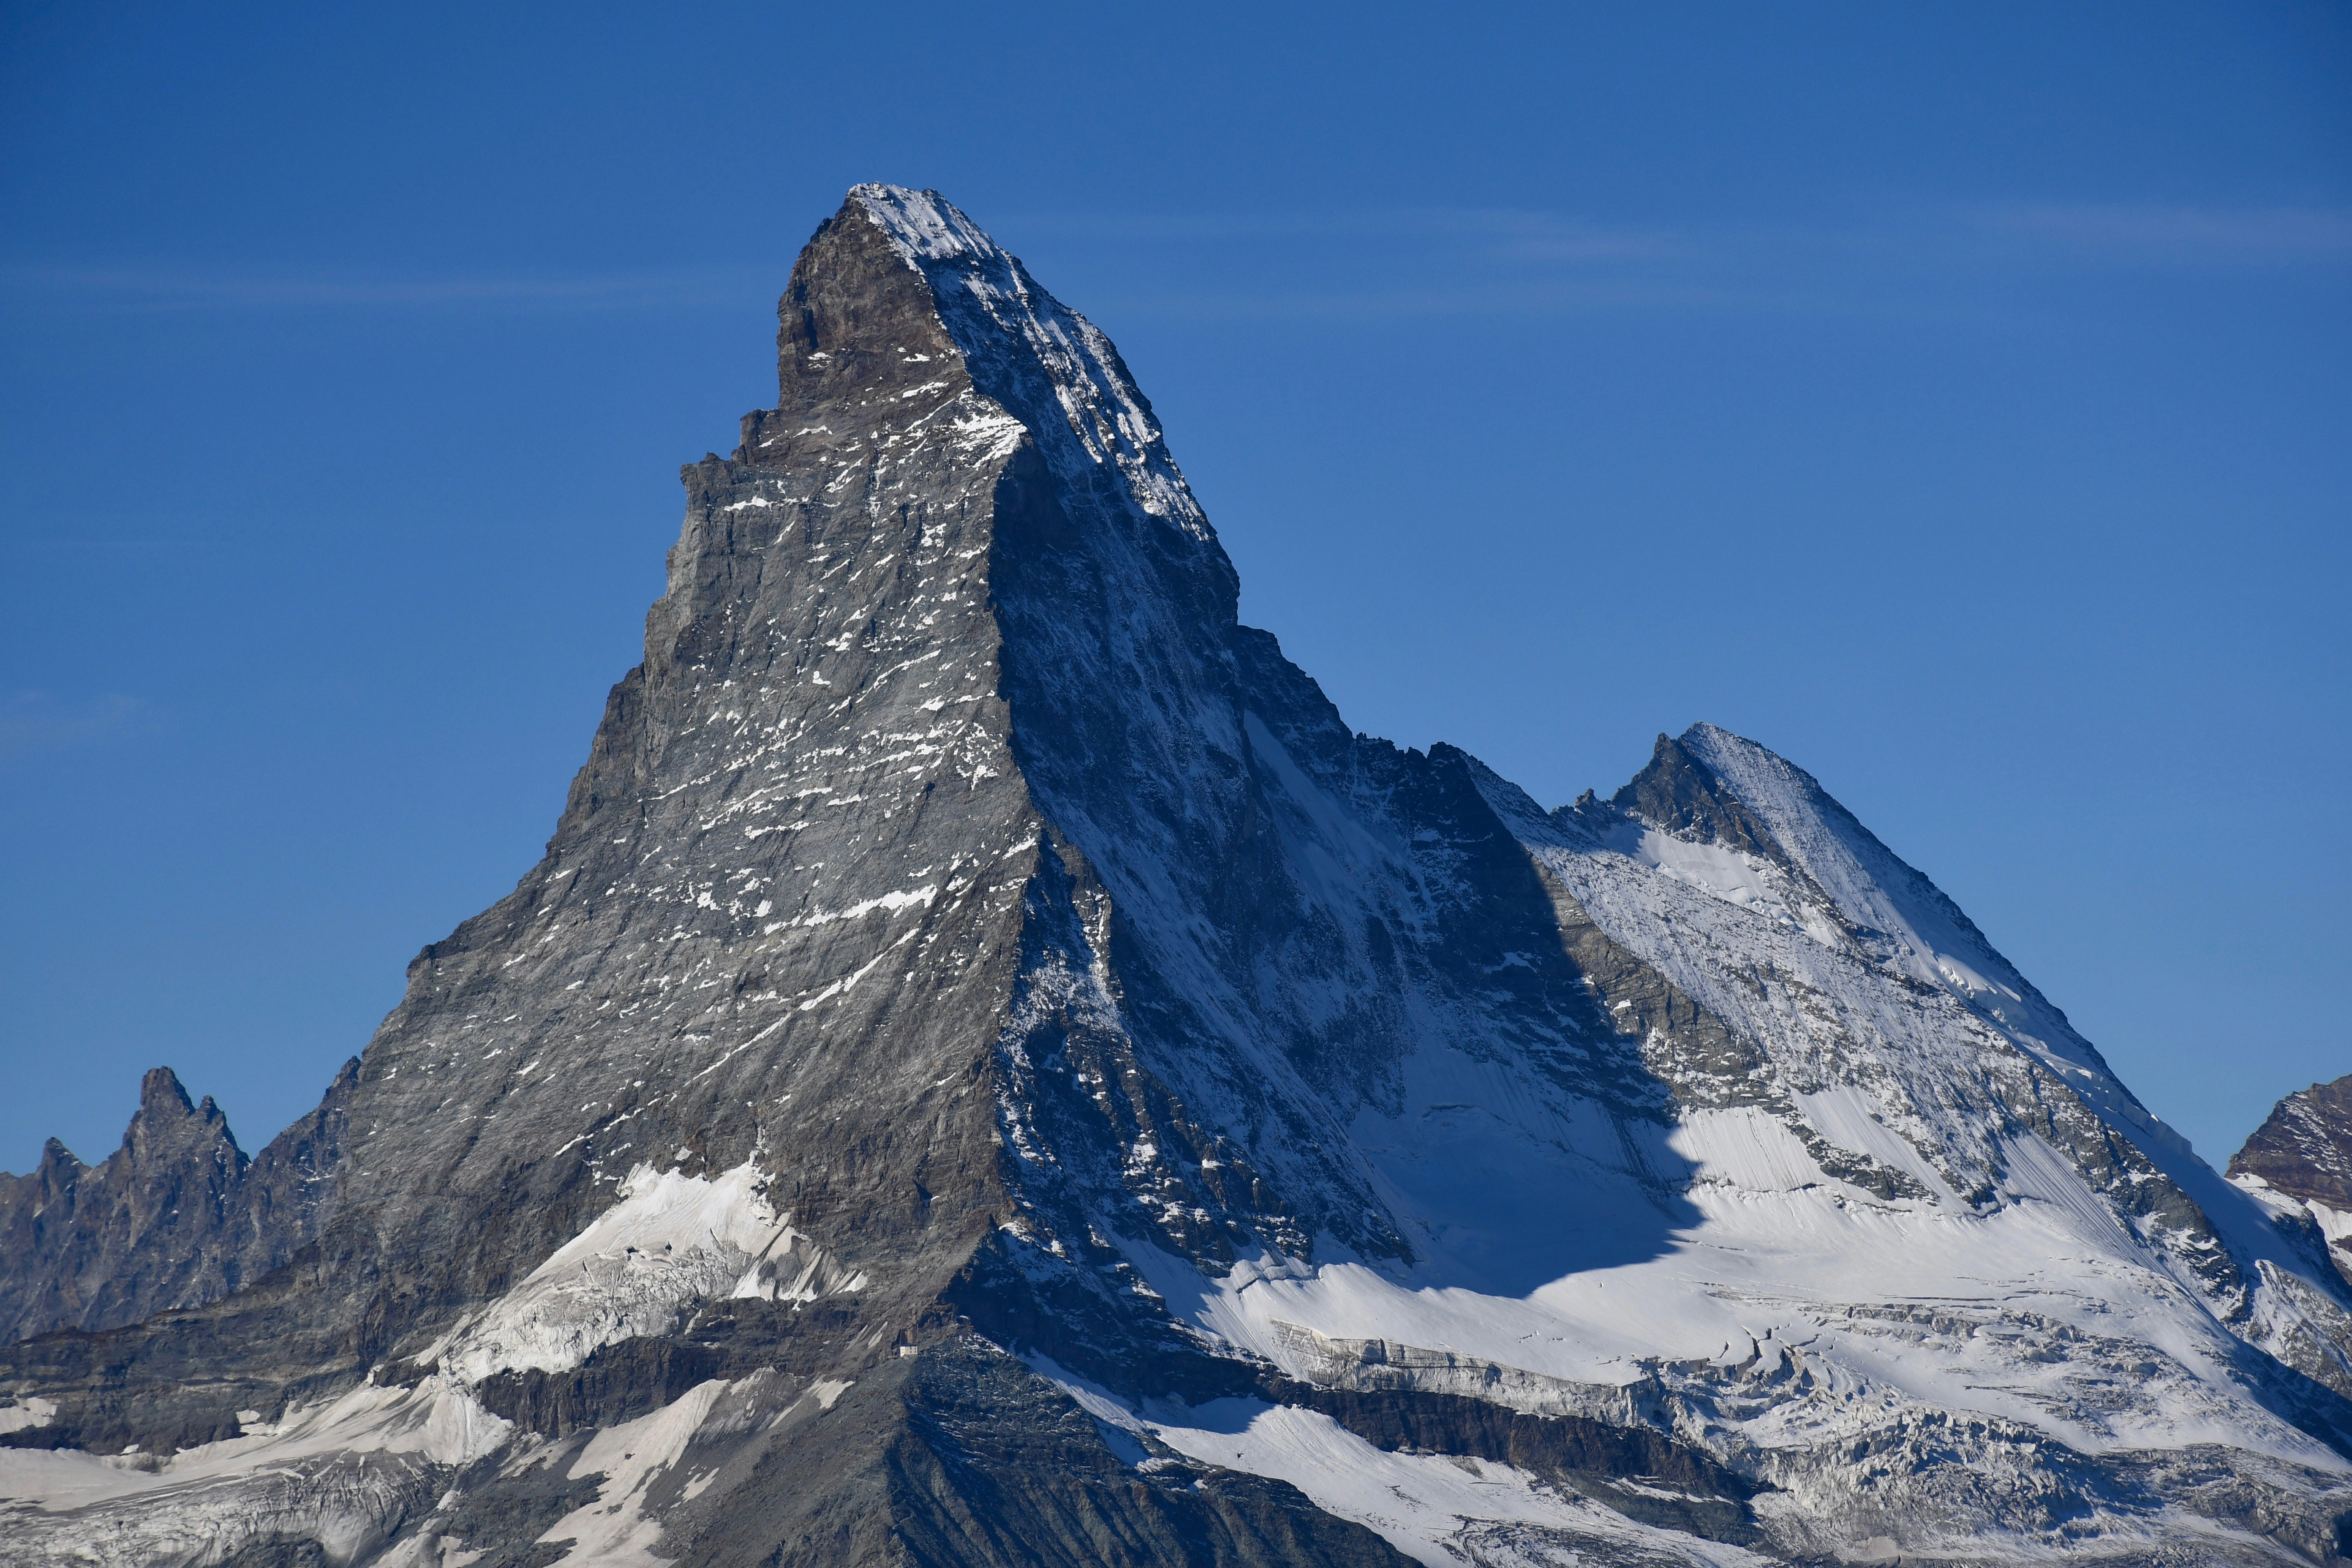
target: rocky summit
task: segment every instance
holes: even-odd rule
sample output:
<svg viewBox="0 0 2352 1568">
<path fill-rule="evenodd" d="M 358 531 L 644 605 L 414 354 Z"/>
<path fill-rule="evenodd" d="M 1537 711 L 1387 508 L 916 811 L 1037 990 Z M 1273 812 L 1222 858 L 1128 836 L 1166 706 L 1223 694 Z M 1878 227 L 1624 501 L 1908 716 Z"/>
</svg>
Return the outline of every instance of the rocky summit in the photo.
<svg viewBox="0 0 2352 1568">
<path fill-rule="evenodd" d="M 2352 1075 L 2285 1096 L 2228 1164 L 2228 1174 L 2240 1184 L 2275 1200 L 2300 1205 L 2329 1240 L 2330 1257 L 2339 1270 L 2352 1277 Z"/>
<path fill-rule="evenodd" d="M 37 1172 L 1 1184 L 0 1561 L 12 1564 L 359 1565 L 1233 1564 L 2315 1563 L 2352 1552 L 2352 1299 L 2312 1208 L 2265 1163 L 2234 1184 L 2205 1165 L 1960 911 L 1797 766 L 1707 724 L 1668 738 L 1625 788 L 1549 811 L 1458 749 L 1406 750 L 1356 733 L 1268 635 L 1236 623 L 1236 577 L 1114 346 L 937 194 L 864 185 L 815 232 L 781 300 L 779 401 L 744 418 L 739 446 L 685 468 L 686 517 L 638 667 L 616 686 L 543 858 L 508 897 L 416 957 L 404 999 L 308 1119 L 248 1160 L 217 1110 L 156 1073 L 121 1152 L 91 1168 L 53 1143 Z"/>
</svg>

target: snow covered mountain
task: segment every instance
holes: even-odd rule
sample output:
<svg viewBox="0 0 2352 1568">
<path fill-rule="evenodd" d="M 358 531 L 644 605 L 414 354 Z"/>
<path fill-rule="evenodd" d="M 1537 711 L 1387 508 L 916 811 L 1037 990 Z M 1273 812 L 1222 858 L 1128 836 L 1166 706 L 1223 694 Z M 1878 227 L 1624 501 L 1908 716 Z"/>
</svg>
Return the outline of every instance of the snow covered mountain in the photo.
<svg viewBox="0 0 2352 1568">
<path fill-rule="evenodd" d="M 404 998 L 299 1138 L 303 1200 L 228 1162 L 164 1284 L 128 1286 L 151 1236 L 66 1155 L 0 1193 L 19 1331 L 54 1326 L 0 1352 L 0 1563 L 2327 1563 L 2352 1547 L 2352 1298 L 2304 1208 L 2212 1173 L 1946 898 L 1790 763 L 1709 725 L 1668 740 L 1624 790 L 1549 812 L 1459 750 L 1406 751 L 1355 733 L 1266 634 L 1237 625 L 1235 577 L 1113 346 L 936 194 L 866 185 L 816 233 L 780 306 L 780 402 L 685 474 L 688 511 L 639 667 L 617 687 L 544 858 L 509 898 L 419 955 Z"/>
</svg>

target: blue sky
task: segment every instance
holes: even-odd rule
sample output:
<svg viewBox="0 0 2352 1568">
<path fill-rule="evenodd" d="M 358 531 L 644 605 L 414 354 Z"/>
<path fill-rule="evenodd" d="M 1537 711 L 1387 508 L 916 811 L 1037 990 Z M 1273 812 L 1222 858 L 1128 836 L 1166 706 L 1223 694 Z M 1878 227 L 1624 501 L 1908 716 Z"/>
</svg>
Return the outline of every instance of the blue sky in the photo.
<svg viewBox="0 0 2352 1568">
<path fill-rule="evenodd" d="M 50 1132 L 94 1160 L 118 1142 L 144 1067 L 169 1062 L 256 1147 L 310 1104 L 397 998 L 406 960 L 508 889 L 540 852 L 612 682 L 633 663 L 681 510 L 676 465 L 732 445 L 739 414 L 773 400 L 772 305 L 800 244 L 859 179 L 940 188 L 1117 339 L 1243 574 L 1244 618 L 1273 629 L 1358 727 L 1409 744 L 1456 742 L 1551 804 L 1629 776 L 1658 731 L 1711 719 L 1791 756 L 1946 889 L 2210 1159 L 2224 1159 L 2283 1092 L 2351 1070 L 2347 557 L 2352 482 L 2352 11 L 2319 5 L 1402 8 L 698 7 L 137 7 L 83 3 L 0 14 L 0 1168 L 26 1169 Z"/>
</svg>

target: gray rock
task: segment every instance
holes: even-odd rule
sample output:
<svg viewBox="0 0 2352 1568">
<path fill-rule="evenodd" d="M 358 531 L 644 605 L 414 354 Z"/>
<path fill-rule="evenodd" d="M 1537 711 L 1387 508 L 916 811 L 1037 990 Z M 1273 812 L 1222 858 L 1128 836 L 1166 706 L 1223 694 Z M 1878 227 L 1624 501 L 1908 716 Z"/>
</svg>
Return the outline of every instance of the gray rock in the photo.
<svg viewBox="0 0 2352 1568">
<path fill-rule="evenodd" d="M 170 1068 L 155 1068 L 142 1080 L 141 1102 L 119 1150 L 93 1169 L 53 1139 L 47 1143 L 41 1163 L 26 1177 L 0 1174 L 0 1252 L 10 1263 L 0 1274 L 0 1335 L 12 1340 L 58 1328 L 105 1330 L 218 1299 L 284 1264 L 314 1227 L 340 1149 L 343 1100 L 358 1063 L 347 1064 L 318 1110 L 278 1136 L 254 1160 L 243 1153 L 211 1096 L 194 1105 Z"/>
<path fill-rule="evenodd" d="M 215 1112 L 153 1090 L 123 1154 L 90 1173 L 60 1150 L 0 1194 L 0 1298 L 22 1338 L 0 1354 L 0 1443 L 111 1477 L 96 1500 L 0 1514 L 0 1561 L 503 1563 L 657 1556 L 689 1563 L 1395 1563 L 1400 1543 L 1494 1562 L 1798 1560 L 1914 1536 L 1954 1562 L 2083 1542 L 2151 1562 L 2234 1529 L 2218 1561 L 2321 1553 L 2351 1499 L 2324 1443 L 2352 1448 L 2344 1297 L 2181 1150 L 1944 897 L 1780 758 L 1705 725 L 1669 742 L 1626 790 L 1549 815 L 1458 749 L 1405 750 L 1354 732 L 1270 637 L 1236 622 L 1237 580 L 1116 350 L 936 195 L 861 185 L 803 252 L 779 309 L 779 402 L 683 474 L 688 512 L 639 665 L 616 686 L 543 858 L 508 897 L 418 955 L 404 996 L 316 1114 L 247 1165 Z M 1547 1370 L 1547 1289 L 1686 1256 L 1723 1188 L 1756 1211 L 1970 1237 L 2017 1215 L 2079 1217 L 2102 1291 L 2145 1280 L 2167 1330 L 2146 1342 L 1979 1291 L 1921 1306 L 1692 1276 L 1694 1310 L 1753 1316 L 1745 1354 L 1641 1352 L 1612 1383 Z M 1996 1353 L 2116 1431 L 2245 1429 L 2242 1450 L 2082 1453 L 2021 1415 L 1983 1419 L 1861 1378 L 1885 1345 L 1941 1367 Z M 1259 1321 L 1257 1304 L 1303 1279 L 1331 1289 L 1322 1325 Z M 1691 1138 L 1728 1127 L 1769 1170 L 1740 1176 Z"/>
<path fill-rule="evenodd" d="M 2315 1231 L 2309 1238 L 2314 1247 L 2323 1246 L 2338 1273 L 2352 1282 L 2352 1075 L 2285 1096 L 2228 1163 L 2231 1177 L 2254 1179 L 2276 1193 L 2305 1205 L 2315 1219 L 2329 1222 L 2324 1233 Z M 2326 1365 L 2325 1352 L 2315 1351 L 2305 1360 Z"/>
<path fill-rule="evenodd" d="M 2285 1096 L 2228 1163 L 2231 1176 L 2254 1176 L 2292 1197 L 2319 1204 L 2352 1215 L 2352 1075 Z"/>
</svg>

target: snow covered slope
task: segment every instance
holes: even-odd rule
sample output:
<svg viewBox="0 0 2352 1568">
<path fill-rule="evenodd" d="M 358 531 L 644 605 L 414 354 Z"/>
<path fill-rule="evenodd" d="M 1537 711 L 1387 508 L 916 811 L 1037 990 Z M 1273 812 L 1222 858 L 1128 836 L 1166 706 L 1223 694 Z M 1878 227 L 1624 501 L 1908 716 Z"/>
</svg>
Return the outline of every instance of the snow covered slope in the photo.
<svg viewBox="0 0 2352 1568">
<path fill-rule="evenodd" d="M 1644 1258 L 1558 1256 L 1557 1276 L 1493 1289 L 1444 1249 L 1462 1205 L 1526 1204 L 1509 1186 L 1545 1168 L 1507 1144 L 1554 1139 L 1559 1154 L 1609 1157 L 1572 1114 L 1528 1115 L 1521 1100 L 1434 1073 L 1425 1101 L 1357 1124 L 1435 1243 L 1411 1268 L 1339 1264 L 1200 1285 L 1171 1268 L 1153 1278 L 1184 1314 L 1307 1379 L 1507 1395 L 1518 1407 L 1636 1411 L 1780 1489 L 1756 1500 L 1758 1517 L 1780 1543 L 1827 1554 L 1883 1542 L 1890 1552 L 2002 1562 L 2055 1549 L 2189 1561 L 2265 1560 L 2268 1549 L 2235 1538 L 2293 1494 L 2314 1500 L 2298 1544 L 2324 1556 L 2343 1500 L 2347 1315 L 2315 1234 L 2221 1183 L 2116 1080 L 2100 1057 L 1927 880 L 1892 855 L 1802 773 L 1755 744 L 1703 725 L 1673 741 L 1612 805 L 1588 800 L 1549 815 L 1484 769 L 1478 787 L 1552 888 L 1571 949 L 1586 923 L 1652 972 L 1651 994 L 1588 972 L 1613 1014 L 1635 1022 L 1643 1058 L 1675 1101 L 1664 1139 L 1674 1213 Z M 1580 1202 L 1622 1215 L 1643 1205 L 1633 1184 L 1588 1168 L 1574 1188 Z M 1678 999 L 1720 1027 L 1698 1050 L 1674 1037 Z M 1427 1129 L 1451 1123 L 1486 1153 L 1433 1159 Z M 1480 1198 L 1412 1191 L 1412 1182 L 1439 1163 Z M 1539 1222 L 1518 1234 L 1529 1252 L 1559 1233 Z M 2279 1489 L 2272 1501 L 2245 1512 L 2247 1487 Z"/>
<path fill-rule="evenodd" d="M 689 509 L 639 667 L 618 686 L 545 858 L 502 902 L 419 955 L 404 999 L 343 1079 L 296 1230 L 222 1187 L 220 1221 L 283 1268 L 132 1326 L 28 1338 L 0 1355 L 0 1562 L 395 1563 L 1591 1563 L 2335 1562 L 2352 1502 L 2352 1300 L 2307 1215 L 2210 1171 L 1958 910 L 1800 771 L 1748 741 L 1700 725 L 1616 795 L 1548 812 L 1459 750 L 1407 751 L 1355 733 L 1268 636 L 1236 623 L 1236 577 L 1111 343 L 936 193 L 861 185 L 803 252 L 780 309 L 779 404 L 745 417 L 740 446 L 685 470 Z"/>
</svg>

